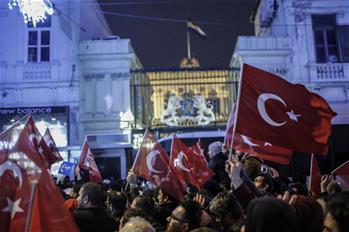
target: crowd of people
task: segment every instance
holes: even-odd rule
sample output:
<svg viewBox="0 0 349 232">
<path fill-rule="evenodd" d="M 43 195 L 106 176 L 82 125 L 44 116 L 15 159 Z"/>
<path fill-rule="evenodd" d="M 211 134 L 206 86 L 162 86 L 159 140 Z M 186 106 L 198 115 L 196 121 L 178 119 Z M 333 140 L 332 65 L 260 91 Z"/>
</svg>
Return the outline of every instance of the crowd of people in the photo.
<svg viewBox="0 0 349 232">
<path fill-rule="evenodd" d="M 181 232 L 190 231 L 197 232 L 201 231 L 256 232 L 345 232 L 349 231 L 349 192 L 342 190 L 340 183 L 330 176 L 323 176 L 321 184 L 321 193 L 318 197 L 309 191 L 304 178 L 296 178 L 282 177 L 272 168 L 268 166 L 259 158 L 241 153 L 236 154 L 230 158 L 222 143 L 218 141 L 210 144 L 208 151 L 209 159 L 208 164 L 215 175 L 203 185 L 201 189 L 197 189 L 193 186 L 188 186 L 183 202 L 179 202 L 161 189 L 137 177 L 131 171 L 126 182 L 111 180 L 105 180 L 102 184 L 90 182 L 83 183 L 77 182 L 71 187 L 68 182 L 59 184 L 66 201 L 66 205 L 72 214 L 80 230 L 85 231 L 149 232 L 156 231 Z M 69 186 L 70 193 L 66 192 Z"/>
</svg>

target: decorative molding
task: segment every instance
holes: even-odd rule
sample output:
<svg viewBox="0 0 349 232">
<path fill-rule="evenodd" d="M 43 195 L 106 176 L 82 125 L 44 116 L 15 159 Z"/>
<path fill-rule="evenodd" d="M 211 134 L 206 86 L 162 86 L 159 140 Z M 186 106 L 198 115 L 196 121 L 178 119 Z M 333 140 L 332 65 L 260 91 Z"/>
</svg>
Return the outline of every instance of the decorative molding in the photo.
<svg viewBox="0 0 349 232">
<path fill-rule="evenodd" d="M 101 79 L 105 77 L 105 73 L 86 73 L 85 75 L 84 73 L 84 78 L 87 79 Z"/>
<path fill-rule="evenodd" d="M 294 14 L 296 24 L 297 23 L 305 22 L 304 21 L 306 18 L 307 14 L 306 10 L 310 8 L 312 4 L 312 2 L 308 0 L 294 0 L 292 5 L 294 9 Z"/>
<path fill-rule="evenodd" d="M 112 79 L 126 78 L 130 78 L 130 73 L 128 72 L 120 72 L 118 73 L 111 73 L 111 75 L 110 75 Z"/>
</svg>

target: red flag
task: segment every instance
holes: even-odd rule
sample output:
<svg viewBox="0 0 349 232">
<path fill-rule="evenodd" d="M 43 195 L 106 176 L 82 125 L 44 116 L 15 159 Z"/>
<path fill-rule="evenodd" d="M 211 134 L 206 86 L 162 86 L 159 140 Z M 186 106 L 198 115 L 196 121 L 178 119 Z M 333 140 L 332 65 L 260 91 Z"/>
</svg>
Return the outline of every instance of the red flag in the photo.
<svg viewBox="0 0 349 232">
<path fill-rule="evenodd" d="M 52 164 L 53 164 L 57 161 L 57 157 L 53 154 L 43 138 L 35 125 L 34 121 L 30 115 L 27 121 L 26 125 L 27 126 L 23 129 L 28 130 L 30 140 L 31 140 L 34 147 L 38 153 L 39 153 L 43 160 L 47 169 L 50 169 Z"/>
<path fill-rule="evenodd" d="M 167 153 L 157 141 L 154 135 L 147 129 L 144 135 L 142 144 L 139 150 L 133 165 L 132 170 L 136 175 L 141 177 L 153 183 L 161 188 L 165 192 L 174 197 L 180 201 L 184 200 L 182 192 L 184 190 L 180 188 L 179 183 L 176 177 L 174 176 L 172 171 L 169 167 L 169 158 Z"/>
<path fill-rule="evenodd" d="M 170 163 L 169 165 L 178 179 L 182 186 L 182 188 L 186 189 L 187 188 L 187 184 L 190 184 L 194 186 L 198 189 L 200 188 L 200 184 L 198 181 L 194 168 L 193 163 L 190 162 L 189 156 L 194 154 L 185 146 L 185 144 L 178 139 L 176 135 L 173 135 L 172 142 L 171 152 L 170 157 Z"/>
<path fill-rule="evenodd" d="M 309 189 L 313 192 L 316 197 L 320 196 L 321 190 L 321 174 L 316 160 L 314 154 L 312 154 L 311 159 L 310 177 Z"/>
<path fill-rule="evenodd" d="M 199 141 L 198 143 L 190 147 L 189 147 L 187 156 L 188 160 L 188 161 L 193 168 L 196 177 L 200 187 L 215 174 L 208 166 L 206 159 L 200 146 Z"/>
<path fill-rule="evenodd" d="M 88 171 L 89 171 L 90 181 L 93 182 L 97 182 L 101 183 L 103 180 L 96 163 L 94 159 L 93 155 L 90 150 L 90 148 L 87 142 L 88 141 L 85 141 L 82 148 L 81 155 L 80 153 L 79 167 Z"/>
<path fill-rule="evenodd" d="M 343 187 L 347 190 L 349 189 L 349 161 L 347 161 L 341 165 L 331 172 L 335 175 L 335 179 L 340 182 Z"/>
<path fill-rule="evenodd" d="M 292 150 L 278 146 L 272 144 L 268 142 L 265 142 L 245 136 L 235 132 L 233 147 L 235 150 L 248 153 L 251 155 L 256 156 L 264 160 L 267 160 L 286 165 L 289 164 L 292 154 Z M 229 119 L 227 123 L 226 133 L 224 141 L 227 146 L 230 147 L 232 146 L 232 141 L 233 131 L 235 116 L 235 106 L 230 115 Z"/>
<path fill-rule="evenodd" d="M 0 195 L 0 225 L 1 231 L 25 231 L 27 227 L 30 232 L 35 228 L 45 231 L 79 231 L 72 216 L 65 206 L 63 197 L 54 183 L 50 175 L 42 158 L 33 145 L 32 132 L 27 128 L 32 122 L 28 119 L 24 128 L 20 133 L 15 142 L 14 127 L 0 135 L 0 184 L 1 188 Z M 31 200 L 33 200 L 32 208 L 30 205 Z M 36 192 L 40 196 L 34 196 Z M 36 211 L 39 206 L 40 211 Z M 36 215 L 39 212 L 41 216 Z M 36 226 L 40 223 L 40 227 Z"/>
<path fill-rule="evenodd" d="M 51 156 L 51 161 L 55 163 L 63 160 L 62 156 L 61 156 L 57 147 L 50 132 L 48 128 L 47 128 L 45 132 L 43 137 L 50 150 L 52 155 Z"/>
<path fill-rule="evenodd" d="M 317 153 L 326 155 L 328 148 L 328 139 L 331 133 L 332 126 L 331 119 L 336 115 L 325 100 L 317 94 L 309 92 L 303 85 L 290 83 L 278 76 L 245 64 L 244 63 L 241 81 L 240 95 L 238 105 L 238 111 L 236 126 L 236 132 L 262 141 L 267 141 L 273 144 L 291 149 L 296 151 L 308 153 Z"/>
<path fill-rule="evenodd" d="M 200 160 L 200 162 L 203 162 L 207 167 L 208 165 L 208 164 L 205 156 L 203 152 L 203 148 L 200 146 L 202 146 L 200 140 L 196 143 L 196 144 L 188 148 L 194 153 L 194 154 L 196 158 Z"/>
</svg>

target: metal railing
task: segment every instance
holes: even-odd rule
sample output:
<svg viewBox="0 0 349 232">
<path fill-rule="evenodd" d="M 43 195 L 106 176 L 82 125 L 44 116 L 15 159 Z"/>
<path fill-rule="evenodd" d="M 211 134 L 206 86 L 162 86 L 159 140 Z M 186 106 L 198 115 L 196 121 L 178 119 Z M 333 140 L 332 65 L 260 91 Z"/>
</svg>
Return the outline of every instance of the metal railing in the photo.
<svg viewBox="0 0 349 232">
<path fill-rule="evenodd" d="M 156 70 L 136 70 L 131 73 L 131 108 L 134 118 L 133 128 L 147 128 L 209 126 L 225 124 L 227 122 L 232 106 L 236 101 L 238 89 L 238 70 L 230 68 L 221 69 L 217 68 L 215 69 L 178 69 Z"/>
</svg>

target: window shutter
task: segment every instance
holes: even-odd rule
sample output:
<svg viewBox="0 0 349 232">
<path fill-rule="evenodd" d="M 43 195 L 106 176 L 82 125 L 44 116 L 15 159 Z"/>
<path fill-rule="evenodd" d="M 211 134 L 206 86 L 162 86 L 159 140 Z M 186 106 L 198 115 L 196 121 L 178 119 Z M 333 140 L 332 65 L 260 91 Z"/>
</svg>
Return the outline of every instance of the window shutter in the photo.
<svg viewBox="0 0 349 232">
<path fill-rule="evenodd" d="M 344 63 L 349 63 L 349 42 L 348 44 L 349 38 L 349 25 L 339 25 L 341 26 L 337 26 L 337 38 L 338 38 L 341 61 Z"/>
</svg>

